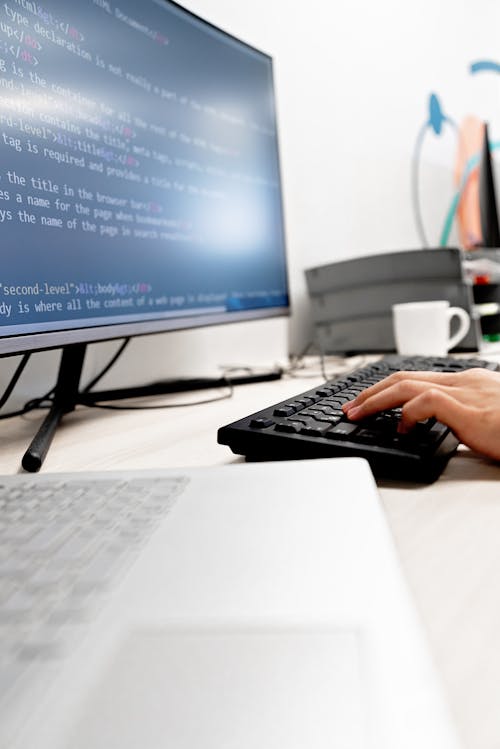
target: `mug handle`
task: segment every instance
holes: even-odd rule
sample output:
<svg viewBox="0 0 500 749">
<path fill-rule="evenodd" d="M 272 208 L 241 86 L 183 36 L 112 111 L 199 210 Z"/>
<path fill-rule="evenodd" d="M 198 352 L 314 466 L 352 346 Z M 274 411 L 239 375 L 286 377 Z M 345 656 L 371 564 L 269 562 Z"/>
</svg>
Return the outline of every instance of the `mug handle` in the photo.
<svg viewBox="0 0 500 749">
<path fill-rule="evenodd" d="M 466 335 L 468 333 L 470 326 L 470 317 L 466 310 L 460 307 L 451 307 L 447 309 L 448 319 L 450 323 L 453 317 L 459 317 L 459 330 L 454 335 L 449 338 L 447 345 L 447 349 L 448 351 L 458 344 Z"/>
</svg>

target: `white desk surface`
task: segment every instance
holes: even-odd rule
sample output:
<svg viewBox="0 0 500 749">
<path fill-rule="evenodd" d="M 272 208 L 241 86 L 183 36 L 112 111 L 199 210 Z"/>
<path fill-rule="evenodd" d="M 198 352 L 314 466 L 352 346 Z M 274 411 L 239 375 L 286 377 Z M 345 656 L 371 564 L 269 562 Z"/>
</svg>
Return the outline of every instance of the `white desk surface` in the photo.
<svg viewBox="0 0 500 749">
<path fill-rule="evenodd" d="M 500 467 L 461 447 L 436 484 L 425 486 L 386 482 L 379 483 L 381 497 L 407 579 L 412 590 L 465 747 L 469 749 L 498 749 L 500 742 L 499 686 L 500 682 Z M 239 460 L 229 449 L 216 443 L 216 428 L 315 386 L 321 379 L 295 378 L 236 388 L 232 399 L 186 408 L 143 411 L 113 411 L 82 409 L 66 416 L 57 433 L 43 468 L 44 472 L 76 471 L 221 464 Z M 0 431 L 0 474 L 18 472 L 21 457 L 43 415 L 38 413 L 2 423 Z M 221 390 L 170 396 L 154 403 L 194 400 L 217 395 Z"/>
</svg>

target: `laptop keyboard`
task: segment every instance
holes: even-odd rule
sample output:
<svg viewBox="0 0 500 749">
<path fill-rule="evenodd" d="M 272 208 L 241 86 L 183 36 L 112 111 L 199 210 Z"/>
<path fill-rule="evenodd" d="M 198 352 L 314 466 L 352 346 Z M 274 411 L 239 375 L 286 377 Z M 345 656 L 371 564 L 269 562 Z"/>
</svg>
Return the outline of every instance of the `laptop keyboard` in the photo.
<svg viewBox="0 0 500 749">
<path fill-rule="evenodd" d="M 473 367 L 481 367 L 495 370 L 499 367 L 494 363 L 476 359 L 457 359 L 450 357 L 408 357 L 390 356 L 336 379 L 221 428 L 218 433 L 218 442 L 227 445 L 237 454 L 245 455 L 249 460 L 270 460 L 344 456 L 355 456 L 367 458 L 376 476 L 430 483 L 437 478 L 460 443 L 448 428 L 434 419 L 419 423 L 409 434 L 403 435 L 397 432 L 401 411 L 398 407 L 357 423 L 348 421 L 341 409 L 343 404 L 355 398 L 360 392 L 394 372 L 405 370 L 423 370 L 441 372 L 457 372 Z"/>
<path fill-rule="evenodd" d="M 98 475 L 73 474 L 68 476 L 12 476 L 0 478 L 0 726 L 5 716 L 3 710 L 10 694 L 25 677 L 32 679 L 32 666 L 43 666 L 57 661 L 70 650 L 90 614 L 105 601 L 106 595 L 137 555 L 138 551 L 173 505 L 188 482 L 188 477 L 152 477 L 141 475 L 126 480 Z"/>
</svg>

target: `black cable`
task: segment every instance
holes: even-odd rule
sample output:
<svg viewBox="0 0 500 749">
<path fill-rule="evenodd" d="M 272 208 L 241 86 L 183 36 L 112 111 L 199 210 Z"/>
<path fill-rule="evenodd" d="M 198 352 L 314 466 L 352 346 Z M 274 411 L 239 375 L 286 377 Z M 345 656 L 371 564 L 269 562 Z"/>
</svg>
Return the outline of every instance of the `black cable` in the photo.
<svg viewBox="0 0 500 749">
<path fill-rule="evenodd" d="M 15 372 L 2 396 L 0 398 L 0 409 L 3 407 L 9 398 L 23 371 L 27 364 L 31 356 L 31 352 L 26 354 L 24 354 Z"/>
<path fill-rule="evenodd" d="M 301 370 L 301 368 L 307 366 L 302 364 L 302 360 L 307 356 L 310 351 L 314 349 L 316 345 L 314 341 L 310 341 L 302 350 L 300 353 L 291 355 L 290 358 L 290 365 L 288 369 L 285 369 L 284 374 L 292 378 L 296 376 L 303 377 L 313 377 L 317 376 L 316 373 L 310 375 L 304 374 Z"/>
<path fill-rule="evenodd" d="M 129 338 L 124 339 L 117 351 L 101 371 L 88 383 L 83 392 L 87 392 L 107 373 L 117 360 L 130 341 L 130 336 Z M 50 408 L 53 402 L 53 398 L 55 391 L 55 385 L 45 395 L 32 399 L 25 404 L 23 413 L 39 408 Z M 43 403 L 47 400 L 47 404 Z"/>
<path fill-rule="evenodd" d="M 47 393 L 42 396 L 27 401 L 22 408 L 15 411 L 0 415 L 0 420 L 3 420 L 23 415 L 37 409 L 50 408 L 53 404 L 53 397 L 55 390 L 55 385 Z M 130 337 L 123 340 L 117 351 L 103 369 L 88 383 L 83 392 L 88 392 L 109 370 L 114 364 L 122 353 L 130 341 Z M 0 408 L 5 404 L 21 375 L 31 355 L 31 352 L 24 355 L 3 395 L 0 397 Z"/>
<path fill-rule="evenodd" d="M 51 397 L 53 390 L 46 394 L 45 396 L 33 399 L 24 404 L 22 408 L 16 411 L 4 414 L 0 414 L 0 420 L 3 420 L 24 415 L 34 410 L 50 408 L 53 404 L 53 400 Z"/>
<path fill-rule="evenodd" d="M 47 408 L 52 405 L 54 400 L 53 396 L 54 394 L 55 388 L 54 388 L 43 396 L 32 399 L 25 403 L 24 407 L 26 411 L 30 411 L 39 408 Z"/>
<path fill-rule="evenodd" d="M 229 393 L 209 399 L 204 399 L 190 402 L 172 403 L 160 405 L 144 406 L 120 406 L 112 404 L 101 404 L 97 403 L 87 404 L 89 408 L 96 408 L 110 410 L 157 410 L 171 408 L 180 408 L 201 405 L 208 404 L 232 398 L 234 393 L 234 386 L 228 378 L 226 384 L 229 389 Z"/>
<path fill-rule="evenodd" d="M 302 359 L 310 353 L 314 356 L 318 356 L 320 367 L 320 371 L 321 375 L 325 381 L 332 378 L 327 375 L 325 367 L 325 355 L 323 350 L 319 343 L 315 340 L 308 343 L 301 353 L 296 356 L 287 374 L 292 377 L 296 376 L 296 374 L 300 369 Z M 319 376 L 317 372 L 307 375 L 310 377 L 315 377 Z M 305 376 L 303 372 L 299 372 L 299 377 L 303 377 Z"/>
<path fill-rule="evenodd" d="M 189 402 L 173 403 L 149 406 L 120 406 L 102 403 L 84 403 L 87 407 L 111 410 L 152 410 L 170 408 L 180 408 L 207 404 L 231 398 L 234 393 L 234 387 L 230 377 L 226 376 L 219 379 L 229 388 L 229 392 L 221 396 Z M 23 415 L 37 409 L 49 408 L 53 405 L 55 386 L 44 395 L 30 400 L 19 410 L 0 416 L 1 420 Z M 89 393 L 94 386 L 103 378 L 121 355 L 131 339 L 129 337 L 124 339 L 116 352 L 105 366 L 85 387 L 82 393 Z M 25 354 L 0 402 L 5 403 L 18 380 L 31 354 Z M 226 367 L 227 372 L 243 371 L 252 372 L 252 367 Z M 301 357 L 307 352 L 311 345 L 309 343 Z"/>
<path fill-rule="evenodd" d="M 0 409 L 6 403 L 19 379 L 31 356 L 31 352 L 24 355 L 0 400 Z M 37 408 L 46 406 L 41 406 L 41 403 L 51 395 L 52 391 L 42 398 L 34 399 L 26 403 L 22 408 L 15 411 L 3 414 L 0 414 L 0 420 L 4 420 L 23 415 Z"/>
<path fill-rule="evenodd" d="M 319 344 L 316 345 L 318 345 L 320 361 L 321 374 L 325 382 L 331 379 L 327 374 L 325 364 L 325 356 L 324 352 L 322 348 Z"/>
<path fill-rule="evenodd" d="M 115 363 L 121 355 L 130 342 L 130 337 L 126 337 L 122 342 L 120 346 L 116 352 L 105 367 L 86 385 L 82 392 L 86 393 L 90 392 L 93 387 L 103 378 Z"/>
<path fill-rule="evenodd" d="M 33 406 L 33 407 L 26 408 L 28 407 L 23 407 L 22 409 L 4 414 L 0 414 L 0 420 L 5 420 L 11 418 L 18 417 L 16 416 L 21 416 L 37 408 L 37 406 Z"/>
<path fill-rule="evenodd" d="M 47 404 L 43 404 L 44 398 L 37 398 L 39 399 L 34 399 L 28 402 L 20 409 L 16 411 L 4 414 L 0 414 L 0 420 L 4 420 L 15 417 L 25 415 L 25 414 L 37 409 L 50 408 L 53 402 L 49 400 Z"/>
<path fill-rule="evenodd" d="M 365 365 L 369 358 L 367 355 L 358 355 L 354 363 L 346 364 L 346 358 L 339 355 L 335 357 L 339 362 L 340 371 L 328 374 L 326 370 L 326 364 L 327 356 L 318 342 L 314 340 L 308 343 L 301 353 L 292 356 L 289 369 L 285 370 L 284 374 L 292 378 L 296 377 L 301 378 L 314 378 L 323 377 L 325 382 L 331 380 L 340 378 Z M 306 365 L 301 365 L 301 360 L 309 354 L 318 358 L 320 371 L 304 373 L 301 367 Z"/>
</svg>

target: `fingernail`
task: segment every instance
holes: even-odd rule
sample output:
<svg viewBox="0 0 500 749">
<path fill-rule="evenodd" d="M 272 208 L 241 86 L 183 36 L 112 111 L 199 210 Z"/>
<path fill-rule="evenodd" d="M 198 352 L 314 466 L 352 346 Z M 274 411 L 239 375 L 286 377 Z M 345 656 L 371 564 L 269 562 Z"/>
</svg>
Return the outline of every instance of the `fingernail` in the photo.
<svg viewBox="0 0 500 749">
<path fill-rule="evenodd" d="M 350 419 L 354 419 L 359 415 L 361 411 L 361 407 L 351 407 L 346 413 L 347 417 Z"/>
</svg>

